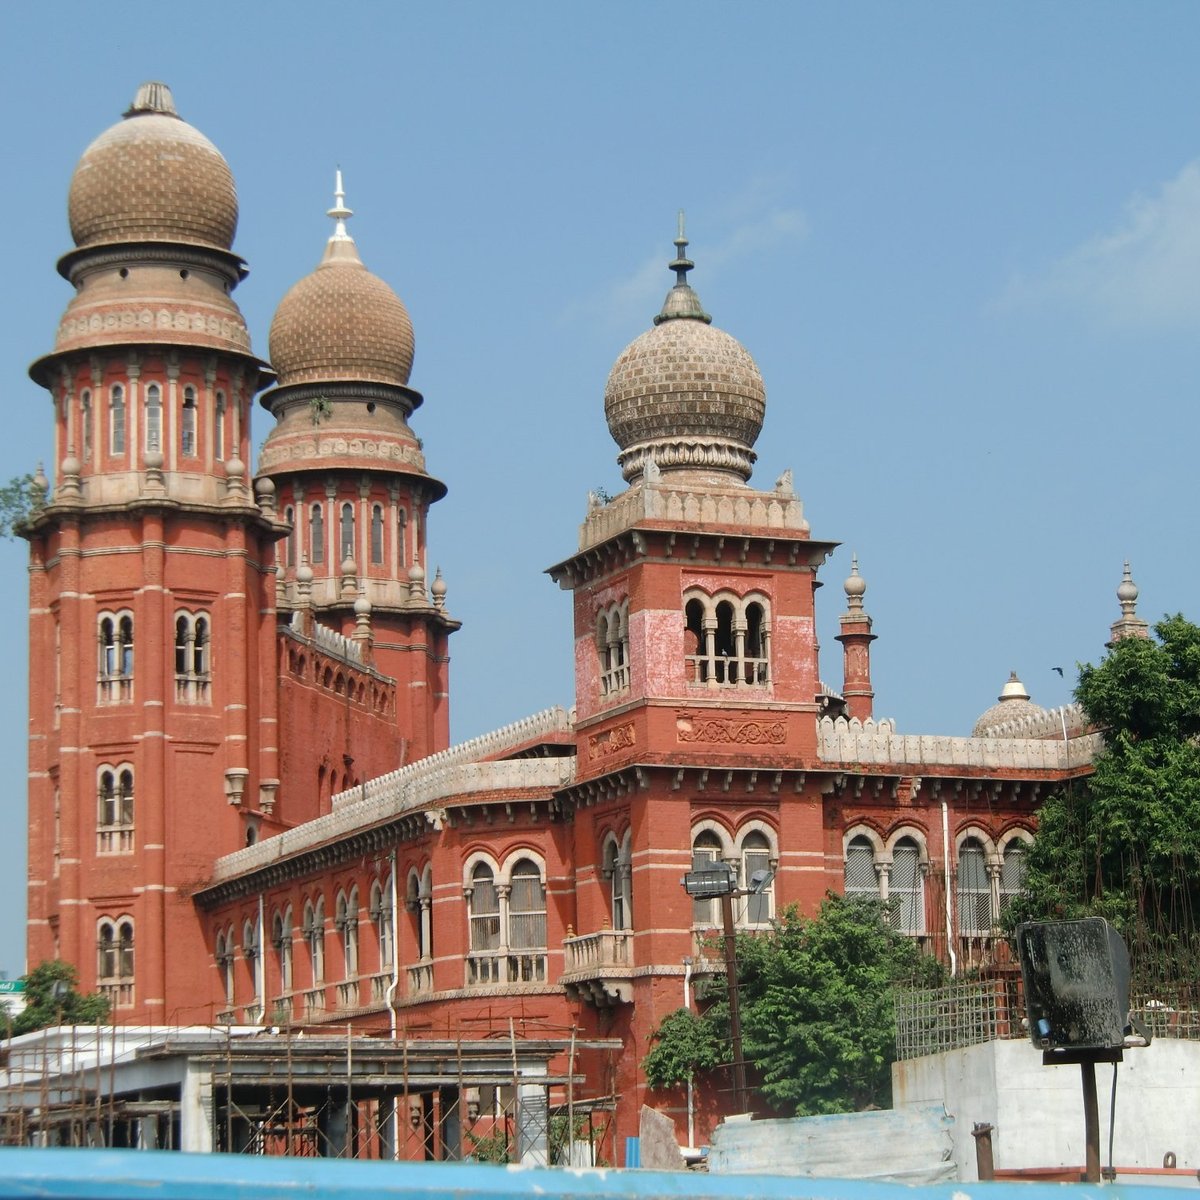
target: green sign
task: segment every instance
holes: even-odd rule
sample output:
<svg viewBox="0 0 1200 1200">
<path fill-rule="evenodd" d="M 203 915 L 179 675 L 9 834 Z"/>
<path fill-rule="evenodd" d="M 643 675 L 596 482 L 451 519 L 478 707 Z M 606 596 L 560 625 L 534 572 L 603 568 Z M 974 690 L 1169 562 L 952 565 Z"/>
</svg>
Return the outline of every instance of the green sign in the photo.
<svg viewBox="0 0 1200 1200">
<path fill-rule="evenodd" d="M 25 989 L 25 980 L 0 980 L 0 995 L 7 995 L 24 993 Z"/>
</svg>

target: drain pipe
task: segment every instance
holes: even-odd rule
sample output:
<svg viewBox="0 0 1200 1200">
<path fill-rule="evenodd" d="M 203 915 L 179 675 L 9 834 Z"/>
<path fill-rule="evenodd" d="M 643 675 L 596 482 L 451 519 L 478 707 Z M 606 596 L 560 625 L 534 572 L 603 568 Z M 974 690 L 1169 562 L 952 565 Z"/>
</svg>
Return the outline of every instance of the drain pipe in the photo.
<svg viewBox="0 0 1200 1200">
<path fill-rule="evenodd" d="M 260 892 L 258 899 L 258 922 L 257 940 L 258 944 L 257 999 L 259 1007 L 259 1024 L 266 1025 L 267 1016 L 265 1004 L 266 990 L 265 922 L 264 909 L 264 895 Z"/>
<path fill-rule="evenodd" d="M 688 1145 L 689 1151 L 695 1146 L 694 1127 L 694 1103 L 693 1080 L 692 1075 L 689 1071 L 687 1078 L 687 1117 Z M 684 968 L 683 993 L 683 1007 L 690 1011 L 690 983 L 693 961 L 691 956 L 685 956 L 683 960 Z"/>
<path fill-rule="evenodd" d="M 945 910 L 947 946 L 952 978 L 956 977 L 957 969 L 957 957 L 953 941 L 952 904 L 951 897 L 951 866 L 949 846 L 948 802 L 943 798 L 941 802 L 943 846 Z"/>
<path fill-rule="evenodd" d="M 390 1023 L 390 1036 L 393 1044 L 397 1037 L 397 1016 L 395 1001 L 399 983 L 399 932 L 397 916 L 398 908 L 397 867 L 396 853 L 393 849 L 389 856 L 390 870 L 391 938 L 392 948 L 391 980 L 386 992 L 386 999 Z M 400 1117 L 398 1097 L 394 1092 L 393 1096 L 391 1117 L 393 1146 L 393 1160 L 398 1161 L 400 1157 Z"/>
</svg>

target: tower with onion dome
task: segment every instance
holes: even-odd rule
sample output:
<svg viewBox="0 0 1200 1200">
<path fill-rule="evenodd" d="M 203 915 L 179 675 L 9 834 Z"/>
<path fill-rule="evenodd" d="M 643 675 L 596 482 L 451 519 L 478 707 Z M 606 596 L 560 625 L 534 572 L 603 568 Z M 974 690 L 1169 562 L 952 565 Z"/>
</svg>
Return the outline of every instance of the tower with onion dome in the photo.
<svg viewBox="0 0 1200 1200">
<path fill-rule="evenodd" d="M 182 1019 L 166 1009 L 169 985 L 177 996 L 202 992 L 209 969 L 186 893 L 215 857 L 243 845 L 261 801 L 277 788 L 274 543 L 284 529 L 252 496 L 246 477 L 252 400 L 271 374 L 255 354 L 233 294 L 247 267 L 232 249 L 239 207 L 230 169 L 213 143 L 179 116 L 165 84 L 142 85 L 126 115 L 85 149 L 71 180 L 68 209 L 73 246 L 58 265 L 73 290 L 51 351 L 33 364 L 30 374 L 49 394 L 56 441 L 44 505 L 29 524 L 31 605 L 29 962 L 60 957 L 77 965 L 84 989 L 103 988 L 119 1021 Z"/>
<path fill-rule="evenodd" d="M 409 385 L 414 353 L 413 327 L 405 306 L 389 285 L 366 269 L 345 223 L 353 214 L 346 204 L 339 170 L 329 216 L 335 224 L 318 267 L 291 288 L 278 306 L 270 331 L 270 356 L 279 381 L 261 400 L 276 420 L 260 454 L 258 489 L 270 495 L 291 532 L 279 547 L 279 607 L 357 641 L 376 670 L 397 680 L 395 720 L 400 742 L 396 766 L 444 748 L 449 740 L 448 691 L 449 635 L 460 626 L 446 612 L 446 585 L 439 572 L 429 570 L 427 527 L 430 504 L 444 496 L 447 488 L 427 472 L 421 442 L 407 423 L 423 397 Z M 329 763 L 335 776 L 347 764 Z"/>
</svg>

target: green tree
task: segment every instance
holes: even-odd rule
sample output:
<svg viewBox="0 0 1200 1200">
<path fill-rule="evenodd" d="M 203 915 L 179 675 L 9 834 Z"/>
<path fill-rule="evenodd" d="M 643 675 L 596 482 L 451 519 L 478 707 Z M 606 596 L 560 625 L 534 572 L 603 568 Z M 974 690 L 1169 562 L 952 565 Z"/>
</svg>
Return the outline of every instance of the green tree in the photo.
<svg viewBox="0 0 1200 1200">
<path fill-rule="evenodd" d="M 44 480 L 38 482 L 32 474 L 10 478 L 7 484 L 0 485 L 0 537 L 10 538 L 19 533 L 26 522 L 45 502 Z"/>
<path fill-rule="evenodd" d="M 77 989 L 78 978 L 74 966 L 59 960 L 48 960 L 42 962 L 25 976 L 25 1009 L 13 1019 L 12 1030 L 14 1034 L 21 1034 L 56 1025 L 97 1024 L 105 1020 L 109 1012 L 109 1001 L 99 993 L 81 994 Z"/>
<path fill-rule="evenodd" d="M 791 907 L 769 932 L 739 935 L 737 952 L 743 1055 L 760 1079 L 759 1091 L 776 1109 L 795 1115 L 834 1113 L 890 1104 L 890 1066 L 895 1054 L 893 988 L 903 981 L 929 987 L 941 981 L 942 968 L 908 937 L 892 928 L 887 907 L 878 901 L 829 894 L 815 917 L 804 917 Z M 728 1008 L 724 978 L 718 977 L 710 987 L 711 1004 L 702 1018 L 681 1012 L 670 1014 L 656 1035 L 654 1048 L 643 1064 L 651 1086 L 659 1087 L 686 1080 L 686 1071 L 713 1066 L 729 1060 Z"/>
<path fill-rule="evenodd" d="M 650 1087 L 658 1089 L 679 1085 L 694 1079 L 697 1071 L 709 1069 L 730 1060 L 729 1040 L 722 1037 L 713 1020 L 693 1013 L 690 1009 L 680 1008 L 668 1014 L 651 1037 L 652 1048 L 641 1064 Z"/>
<path fill-rule="evenodd" d="M 1125 638 L 1115 642 L 1099 666 L 1082 665 L 1075 695 L 1089 720 L 1104 734 L 1104 747 L 1094 761 L 1092 775 L 1051 794 L 1038 813 L 1038 835 L 1029 855 L 1024 893 L 1013 905 L 1008 921 L 1102 915 L 1119 927 L 1129 943 L 1136 973 L 1145 980 L 1193 974 L 1200 963 L 1196 916 L 1200 902 L 1200 628 L 1176 614 L 1156 624 L 1153 638 Z"/>
</svg>

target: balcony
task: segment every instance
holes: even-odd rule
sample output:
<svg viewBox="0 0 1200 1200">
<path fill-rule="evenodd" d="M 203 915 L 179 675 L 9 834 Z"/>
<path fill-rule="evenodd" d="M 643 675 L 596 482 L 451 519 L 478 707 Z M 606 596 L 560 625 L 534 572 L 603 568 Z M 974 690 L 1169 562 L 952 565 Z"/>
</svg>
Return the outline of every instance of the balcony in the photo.
<svg viewBox="0 0 1200 1200">
<path fill-rule="evenodd" d="M 325 990 L 323 986 L 304 991 L 304 1013 L 307 1020 L 323 1015 L 326 1009 Z"/>
<path fill-rule="evenodd" d="M 372 1005 L 386 1005 L 388 997 L 388 991 L 392 982 L 392 975 L 388 972 L 382 972 L 370 976 L 371 990 L 371 999 Z"/>
<path fill-rule="evenodd" d="M 407 968 L 407 994 L 411 997 L 415 996 L 433 994 L 433 962 L 421 962 Z"/>
<path fill-rule="evenodd" d="M 510 948 L 495 950 L 471 950 L 466 961 L 466 987 L 486 987 L 496 985 L 545 982 L 546 976 L 546 954 L 544 950 L 531 950 Z"/>
<path fill-rule="evenodd" d="M 632 1002 L 633 934 L 630 930 L 605 929 L 596 933 L 575 936 L 569 931 L 564 943 L 565 970 L 559 982 L 571 993 L 600 1007 Z"/>
<path fill-rule="evenodd" d="M 337 983 L 337 1006 L 339 1010 L 356 1010 L 360 1008 L 360 981 L 356 978 Z"/>
</svg>

